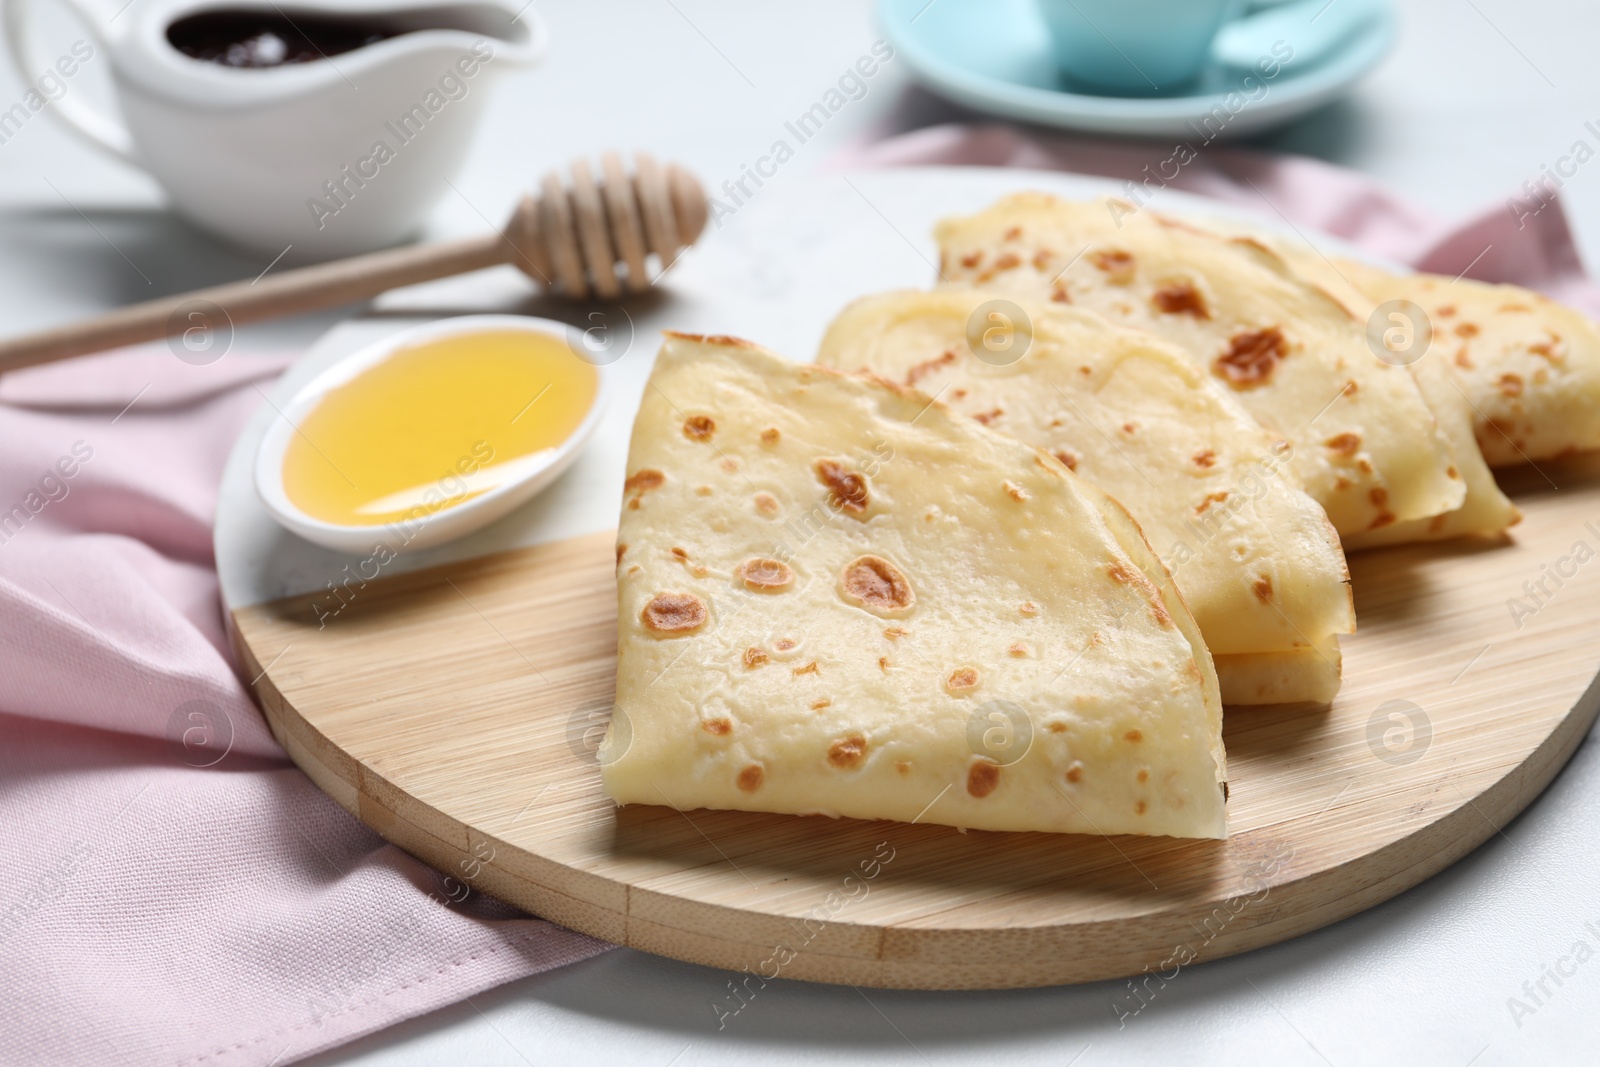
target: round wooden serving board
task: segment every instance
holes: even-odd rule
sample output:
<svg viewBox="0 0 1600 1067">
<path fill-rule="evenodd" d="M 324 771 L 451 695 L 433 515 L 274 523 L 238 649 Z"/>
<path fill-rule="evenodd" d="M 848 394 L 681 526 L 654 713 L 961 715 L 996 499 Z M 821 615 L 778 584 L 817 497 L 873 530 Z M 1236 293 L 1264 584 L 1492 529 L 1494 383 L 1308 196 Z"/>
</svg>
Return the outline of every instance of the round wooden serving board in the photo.
<svg viewBox="0 0 1600 1067">
<path fill-rule="evenodd" d="M 584 932 L 652 952 L 753 974 L 886 987 L 993 988 L 1079 982 L 1174 968 L 1287 939 L 1374 905 L 1429 877 L 1487 839 L 1537 796 L 1575 751 L 1600 707 L 1600 619 L 1587 560 L 1600 549 L 1600 463 L 1580 461 L 1511 473 L 1506 482 L 1526 516 L 1510 542 L 1390 549 L 1351 557 L 1360 633 L 1344 640 L 1345 685 L 1333 707 L 1230 709 L 1226 716 L 1231 836 L 1226 842 L 957 831 L 939 826 L 613 805 L 602 794 L 594 750 L 612 701 L 616 638 L 613 517 L 633 405 L 621 402 L 580 464 L 539 501 L 466 542 L 401 562 L 361 585 L 334 617 L 327 585 L 357 560 L 313 550 L 272 527 L 249 490 L 249 459 L 272 411 L 259 412 L 228 467 L 216 540 L 235 646 L 276 736 L 318 786 L 383 836 L 462 883 Z M 815 324 L 792 330 L 797 288 L 755 279 L 729 298 L 742 249 L 771 231 L 782 200 L 685 262 L 674 300 L 635 313 L 641 339 L 620 366 L 636 398 L 653 352 L 656 325 L 715 330 L 714 318 L 802 359 L 843 297 L 926 280 L 927 267 L 905 257 L 935 215 L 974 208 L 1024 185 L 1092 196 L 1104 186 L 1052 175 L 931 171 L 858 175 L 844 181 L 873 211 L 833 222 L 877 249 L 880 280 L 797 286 Z M 338 355 L 396 326 L 393 321 L 344 327 L 279 386 L 281 394 Z M 813 240 L 799 258 L 831 257 L 829 239 Z"/>
</svg>

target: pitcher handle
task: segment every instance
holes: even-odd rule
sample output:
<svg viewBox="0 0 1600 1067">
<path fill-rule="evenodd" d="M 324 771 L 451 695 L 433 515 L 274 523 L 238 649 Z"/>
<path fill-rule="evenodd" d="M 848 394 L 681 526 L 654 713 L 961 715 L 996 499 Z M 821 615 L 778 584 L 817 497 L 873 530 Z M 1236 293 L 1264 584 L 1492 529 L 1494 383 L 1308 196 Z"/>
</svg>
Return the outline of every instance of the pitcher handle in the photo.
<svg viewBox="0 0 1600 1067">
<path fill-rule="evenodd" d="M 135 166 L 140 166 L 135 154 L 131 135 L 125 125 L 78 100 L 68 87 L 60 97 L 48 100 L 43 110 L 51 113 L 71 131 L 98 148 Z M 58 64 L 69 60 L 66 56 L 53 60 L 45 59 L 33 49 L 28 33 L 28 6 L 31 0 L 0 0 L 3 5 L 10 58 L 20 81 L 43 97 L 35 84 L 43 72 L 53 71 L 64 86 L 68 84 Z M 105 38 L 98 32 L 93 14 L 80 5 L 69 0 L 68 5 L 88 27 L 93 43 L 84 42 L 91 52 L 88 57 L 69 57 L 85 63 L 97 53 L 108 53 Z M 4 121 L 4 113 L 0 111 L 0 124 Z"/>
</svg>

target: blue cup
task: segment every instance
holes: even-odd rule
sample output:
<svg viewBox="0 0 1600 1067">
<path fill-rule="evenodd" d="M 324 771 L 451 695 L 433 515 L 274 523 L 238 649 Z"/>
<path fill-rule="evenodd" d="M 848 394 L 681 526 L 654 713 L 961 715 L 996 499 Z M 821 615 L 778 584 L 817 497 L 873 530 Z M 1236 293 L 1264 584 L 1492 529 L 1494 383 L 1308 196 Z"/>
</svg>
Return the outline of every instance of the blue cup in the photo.
<svg viewBox="0 0 1600 1067">
<path fill-rule="evenodd" d="M 1178 90 L 1195 79 L 1207 64 L 1212 43 L 1222 25 L 1242 12 L 1244 0 L 1037 0 L 1039 11 L 1051 35 L 1059 70 L 1067 79 L 1110 92 L 1127 95 L 1151 95 Z"/>
</svg>

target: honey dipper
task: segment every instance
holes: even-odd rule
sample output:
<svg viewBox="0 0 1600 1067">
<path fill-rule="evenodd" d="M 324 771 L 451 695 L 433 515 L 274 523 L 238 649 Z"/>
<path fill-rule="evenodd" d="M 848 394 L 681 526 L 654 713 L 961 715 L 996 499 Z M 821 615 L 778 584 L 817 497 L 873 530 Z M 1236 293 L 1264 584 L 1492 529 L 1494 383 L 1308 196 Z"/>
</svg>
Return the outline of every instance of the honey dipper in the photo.
<svg viewBox="0 0 1600 1067">
<path fill-rule="evenodd" d="M 89 319 L 0 342 L 0 372 L 177 335 L 196 325 L 188 313 L 197 305 L 214 304 L 232 325 L 307 312 L 366 299 L 391 289 L 507 263 L 514 264 L 547 289 L 573 299 L 613 299 L 651 286 L 647 257 L 654 253 L 662 271 L 701 234 L 707 219 L 707 199 L 699 180 L 679 166 L 659 164 L 646 153 L 636 153 L 631 176 L 618 153 L 604 153 L 598 177 L 583 159 L 572 163 L 570 187 L 556 171 L 545 174 L 537 194 L 522 197 L 503 233 L 385 250 L 130 305 Z"/>
</svg>

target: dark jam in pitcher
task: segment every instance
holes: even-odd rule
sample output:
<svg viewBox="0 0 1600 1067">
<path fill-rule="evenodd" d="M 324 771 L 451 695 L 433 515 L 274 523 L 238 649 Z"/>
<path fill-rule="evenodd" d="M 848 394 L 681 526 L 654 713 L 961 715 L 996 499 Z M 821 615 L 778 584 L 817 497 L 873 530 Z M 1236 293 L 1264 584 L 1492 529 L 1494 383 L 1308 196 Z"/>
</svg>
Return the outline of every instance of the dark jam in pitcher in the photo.
<svg viewBox="0 0 1600 1067">
<path fill-rule="evenodd" d="M 278 10 L 221 9 L 202 12 L 175 21 L 167 30 L 168 42 L 184 55 L 228 67 L 262 69 L 313 61 L 352 51 L 406 32 L 368 19 L 337 17 L 300 12 L 290 15 Z"/>
</svg>

